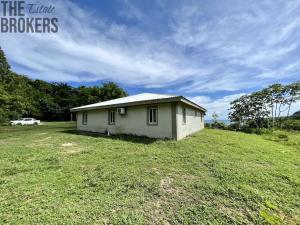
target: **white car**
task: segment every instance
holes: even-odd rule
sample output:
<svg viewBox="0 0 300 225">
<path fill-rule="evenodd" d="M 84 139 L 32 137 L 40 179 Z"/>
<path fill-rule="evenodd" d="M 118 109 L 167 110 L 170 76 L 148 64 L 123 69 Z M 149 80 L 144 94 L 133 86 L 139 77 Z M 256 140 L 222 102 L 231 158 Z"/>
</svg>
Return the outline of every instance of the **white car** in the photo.
<svg viewBox="0 0 300 225">
<path fill-rule="evenodd" d="M 40 123 L 40 120 L 37 120 L 33 118 L 25 118 L 18 120 L 10 121 L 10 125 L 40 125 L 41 121 Z"/>
</svg>

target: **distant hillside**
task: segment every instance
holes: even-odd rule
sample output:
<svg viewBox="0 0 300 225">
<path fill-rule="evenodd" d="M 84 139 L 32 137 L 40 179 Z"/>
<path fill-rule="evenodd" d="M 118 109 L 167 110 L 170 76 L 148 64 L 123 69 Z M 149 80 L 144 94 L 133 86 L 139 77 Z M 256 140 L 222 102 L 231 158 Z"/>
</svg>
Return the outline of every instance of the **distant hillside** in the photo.
<svg viewBox="0 0 300 225">
<path fill-rule="evenodd" d="M 294 118 L 300 119 L 300 111 L 298 111 L 296 112 L 291 116 Z"/>
</svg>

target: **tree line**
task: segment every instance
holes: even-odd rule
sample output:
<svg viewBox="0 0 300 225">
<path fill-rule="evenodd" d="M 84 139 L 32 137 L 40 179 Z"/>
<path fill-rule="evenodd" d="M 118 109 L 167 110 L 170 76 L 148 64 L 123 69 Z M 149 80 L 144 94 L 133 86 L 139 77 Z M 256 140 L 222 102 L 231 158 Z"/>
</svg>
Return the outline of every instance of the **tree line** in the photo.
<svg viewBox="0 0 300 225">
<path fill-rule="evenodd" d="M 285 85 L 279 84 L 274 84 L 270 86 L 259 91 L 255 92 L 251 94 L 244 95 L 230 103 L 231 107 L 230 110 L 229 117 L 231 121 L 237 123 L 239 127 L 243 126 L 247 126 L 257 128 L 271 128 L 280 127 L 282 119 L 290 117 L 291 107 L 294 103 L 300 100 L 300 82 L 295 82 L 290 84 Z"/>
<path fill-rule="evenodd" d="M 112 82 L 103 83 L 102 85 L 90 87 L 82 86 L 74 88 L 66 83 L 51 83 L 44 81 L 31 79 L 26 76 L 18 74 L 12 71 L 10 66 L 2 49 L 0 47 L 0 122 L 4 122 L 10 120 L 25 117 L 32 117 L 47 121 L 66 121 L 71 119 L 70 108 L 76 107 L 81 105 L 92 104 L 97 102 L 109 100 L 121 97 L 127 96 L 127 92 L 116 84 Z"/>
</svg>

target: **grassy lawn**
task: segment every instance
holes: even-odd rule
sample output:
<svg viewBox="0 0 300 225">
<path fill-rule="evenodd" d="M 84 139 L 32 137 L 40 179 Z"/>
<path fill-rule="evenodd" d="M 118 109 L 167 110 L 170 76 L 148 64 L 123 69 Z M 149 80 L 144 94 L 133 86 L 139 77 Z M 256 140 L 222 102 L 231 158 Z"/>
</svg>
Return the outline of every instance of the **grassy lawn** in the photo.
<svg viewBox="0 0 300 225">
<path fill-rule="evenodd" d="M 268 137 L 220 130 L 205 130 L 180 142 L 168 141 L 157 141 L 149 139 L 122 137 L 116 138 L 98 137 L 76 134 L 73 123 L 50 123 L 39 127 L 0 127 L 0 224 L 202 224 L 300 224 L 300 133 L 291 133 L 288 141 L 275 141 Z"/>
</svg>

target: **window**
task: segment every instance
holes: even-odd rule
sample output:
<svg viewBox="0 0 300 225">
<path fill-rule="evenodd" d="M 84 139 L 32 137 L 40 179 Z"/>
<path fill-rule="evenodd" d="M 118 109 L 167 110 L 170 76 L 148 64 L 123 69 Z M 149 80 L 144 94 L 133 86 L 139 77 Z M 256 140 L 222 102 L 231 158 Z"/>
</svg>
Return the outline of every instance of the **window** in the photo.
<svg viewBox="0 0 300 225">
<path fill-rule="evenodd" d="M 182 120 L 183 124 L 186 124 L 186 109 L 184 106 L 182 109 Z"/>
<path fill-rule="evenodd" d="M 82 125 L 87 125 L 88 117 L 87 113 L 85 112 L 83 112 L 82 117 Z"/>
<path fill-rule="evenodd" d="M 149 108 L 148 109 L 148 125 L 157 125 L 158 123 L 158 111 L 157 107 L 151 107 Z"/>
<path fill-rule="evenodd" d="M 109 113 L 109 125 L 114 125 L 115 123 L 115 110 L 110 110 Z"/>
<path fill-rule="evenodd" d="M 202 117 L 202 113 L 197 110 L 195 110 L 195 117 Z"/>
</svg>

